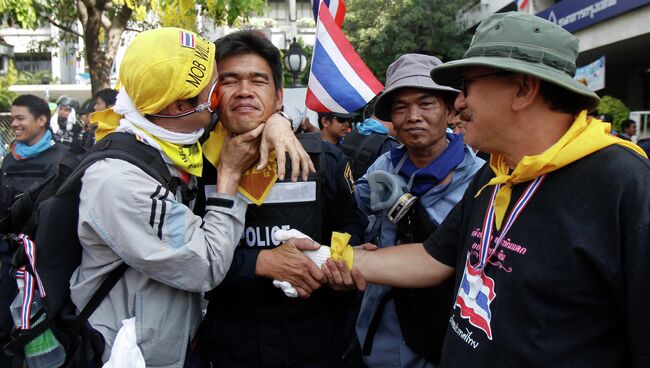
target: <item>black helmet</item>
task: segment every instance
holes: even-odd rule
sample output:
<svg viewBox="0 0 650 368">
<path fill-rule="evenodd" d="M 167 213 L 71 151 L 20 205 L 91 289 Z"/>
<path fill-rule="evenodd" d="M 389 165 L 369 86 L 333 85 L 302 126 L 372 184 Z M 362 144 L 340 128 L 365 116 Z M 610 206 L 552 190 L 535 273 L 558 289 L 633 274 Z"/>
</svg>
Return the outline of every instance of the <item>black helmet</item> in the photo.
<svg viewBox="0 0 650 368">
<path fill-rule="evenodd" d="M 65 106 L 69 108 L 74 109 L 77 111 L 80 109 L 80 105 L 78 101 L 68 96 L 64 95 L 58 98 L 56 102 L 57 106 Z"/>
</svg>

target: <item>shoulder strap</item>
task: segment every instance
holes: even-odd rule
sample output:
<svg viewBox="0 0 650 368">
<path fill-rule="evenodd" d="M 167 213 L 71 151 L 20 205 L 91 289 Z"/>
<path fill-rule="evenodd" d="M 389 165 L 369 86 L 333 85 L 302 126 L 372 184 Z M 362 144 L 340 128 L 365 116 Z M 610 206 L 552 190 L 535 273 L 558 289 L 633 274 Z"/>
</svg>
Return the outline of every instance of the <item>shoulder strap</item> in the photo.
<svg viewBox="0 0 650 368">
<path fill-rule="evenodd" d="M 127 263 L 123 263 L 119 266 L 110 272 L 109 276 L 105 279 L 97 290 L 76 318 L 72 329 L 73 333 L 77 333 L 103 300 L 108 294 L 123 275 L 128 267 Z"/>
<path fill-rule="evenodd" d="M 127 133 L 118 133 L 110 134 L 94 145 L 75 170 L 66 180 L 58 190 L 57 195 L 63 194 L 79 184 L 81 178 L 87 168 L 97 161 L 106 158 L 114 158 L 123 160 L 137 166 L 170 190 L 169 186 L 172 184 L 172 178 L 166 165 L 159 152 L 154 148 L 138 140 L 135 135 Z"/>
<path fill-rule="evenodd" d="M 378 156 L 379 150 L 385 141 L 393 138 L 386 135 L 378 134 L 372 134 L 365 136 L 355 131 L 347 135 L 341 147 L 348 156 L 355 162 L 362 164 L 372 164 L 372 161 Z"/>
</svg>

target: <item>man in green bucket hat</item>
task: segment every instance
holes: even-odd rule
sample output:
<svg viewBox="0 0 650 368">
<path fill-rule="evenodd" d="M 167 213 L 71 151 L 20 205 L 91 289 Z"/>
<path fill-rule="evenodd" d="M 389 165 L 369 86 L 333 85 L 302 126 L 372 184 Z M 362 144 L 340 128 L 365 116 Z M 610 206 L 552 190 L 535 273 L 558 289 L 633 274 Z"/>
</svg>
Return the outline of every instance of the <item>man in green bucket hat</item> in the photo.
<svg viewBox="0 0 650 368">
<path fill-rule="evenodd" d="M 326 276 L 335 284 L 364 288 L 366 281 L 407 288 L 432 286 L 452 276 L 457 290 L 450 312 L 440 367 L 650 367 L 650 314 L 645 310 L 650 301 L 650 269 L 645 265 L 650 258 L 650 165 L 641 149 L 609 134 L 610 126 L 586 115 L 598 105 L 598 96 L 573 79 L 578 48 L 577 38 L 556 25 L 535 16 L 518 13 L 492 14 L 480 24 L 463 59 L 436 66 L 431 73 L 435 83 L 455 86 L 461 91 L 454 104 L 465 124 L 467 143 L 492 155 L 489 163 L 477 173 L 462 199 L 432 236 L 421 244 L 402 245 L 371 251 L 356 249 L 351 274 L 340 267 L 329 267 Z"/>
</svg>

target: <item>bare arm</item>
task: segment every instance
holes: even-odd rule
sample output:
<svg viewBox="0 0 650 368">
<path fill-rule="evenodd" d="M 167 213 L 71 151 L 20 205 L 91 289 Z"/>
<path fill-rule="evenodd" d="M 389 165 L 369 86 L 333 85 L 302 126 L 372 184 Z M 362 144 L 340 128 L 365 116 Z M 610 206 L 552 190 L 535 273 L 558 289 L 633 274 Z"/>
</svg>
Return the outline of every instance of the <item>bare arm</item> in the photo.
<svg viewBox="0 0 650 368">
<path fill-rule="evenodd" d="M 367 282 L 397 287 L 410 288 L 418 288 L 434 286 L 451 276 L 454 272 L 454 268 L 447 266 L 433 258 L 424 248 L 422 244 L 407 244 L 397 246 L 378 249 L 374 251 L 369 251 L 361 249 L 355 249 L 353 268 L 358 270 Z"/>
<path fill-rule="evenodd" d="M 272 150 L 275 150 L 277 159 L 277 172 L 280 179 L 283 179 L 285 175 L 285 153 L 289 154 L 292 166 L 291 179 L 295 182 L 301 172 L 303 180 L 307 180 L 308 174 L 315 171 L 313 164 L 308 155 L 298 140 L 293 132 L 289 121 L 277 113 L 275 113 L 268 118 L 262 135 L 262 139 L 260 149 L 260 161 L 257 167 L 258 171 L 262 169 L 267 165 L 269 154 Z"/>
</svg>

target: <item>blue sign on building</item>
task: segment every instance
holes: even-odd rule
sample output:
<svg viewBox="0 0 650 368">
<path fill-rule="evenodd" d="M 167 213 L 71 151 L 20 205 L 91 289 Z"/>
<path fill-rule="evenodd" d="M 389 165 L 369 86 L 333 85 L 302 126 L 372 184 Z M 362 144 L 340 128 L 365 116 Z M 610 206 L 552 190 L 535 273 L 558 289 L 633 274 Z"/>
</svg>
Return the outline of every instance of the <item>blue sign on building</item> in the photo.
<svg viewBox="0 0 650 368">
<path fill-rule="evenodd" d="M 555 23 L 561 26 L 570 32 L 574 32 L 626 12 L 635 8 L 650 4 L 650 0 L 565 0 L 557 3 L 557 4 L 535 15 Z"/>
</svg>

